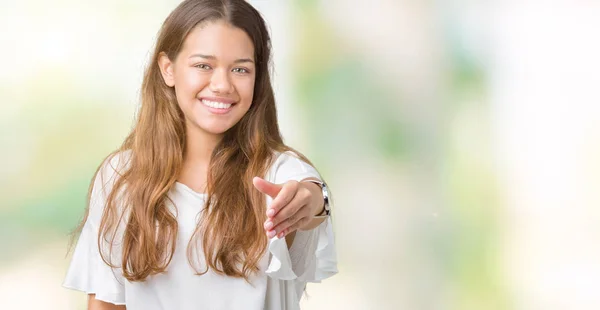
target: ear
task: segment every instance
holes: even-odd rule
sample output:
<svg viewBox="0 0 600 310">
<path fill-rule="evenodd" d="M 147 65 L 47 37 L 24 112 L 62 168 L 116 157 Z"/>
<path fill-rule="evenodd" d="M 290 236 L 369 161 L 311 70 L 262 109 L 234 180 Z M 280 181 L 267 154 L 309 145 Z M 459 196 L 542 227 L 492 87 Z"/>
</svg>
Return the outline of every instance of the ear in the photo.
<svg viewBox="0 0 600 310">
<path fill-rule="evenodd" d="M 159 54 L 158 61 L 158 65 L 160 69 L 162 77 L 166 84 L 170 87 L 174 87 L 175 83 L 174 74 L 173 69 L 174 71 L 174 64 L 163 51 Z"/>
</svg>

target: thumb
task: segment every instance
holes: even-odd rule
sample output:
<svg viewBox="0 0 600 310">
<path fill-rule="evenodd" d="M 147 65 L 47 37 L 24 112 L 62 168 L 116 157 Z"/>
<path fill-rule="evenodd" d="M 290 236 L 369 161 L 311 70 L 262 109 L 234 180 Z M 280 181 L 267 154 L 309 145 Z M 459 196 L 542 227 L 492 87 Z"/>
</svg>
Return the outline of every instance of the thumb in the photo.
<svg viewBox="0 0 600 310">
<path fill-rule="evenodd" d="M 259 177 L 254 177 L 253 180 L 253 184 L 256 189 L 274 199 L 279 193 L 281 190 L 283 186 L 269 182 Z"/>
</svg>

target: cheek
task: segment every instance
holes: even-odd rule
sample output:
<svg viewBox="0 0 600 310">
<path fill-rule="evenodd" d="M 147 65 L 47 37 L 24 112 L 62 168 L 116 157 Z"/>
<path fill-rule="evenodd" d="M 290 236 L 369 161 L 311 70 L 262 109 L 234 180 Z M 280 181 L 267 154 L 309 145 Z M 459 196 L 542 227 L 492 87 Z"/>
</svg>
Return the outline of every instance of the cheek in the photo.
<svg viewBox="0 0 600 310">
<path fill-rule="evenodd" d="M 243 81 L 245 82 L 239 84 L 237 88 L 238 93 L 243 101 L 250 103 L 253 99 L 253 96 L 255 84 L 254 80 L 250 80 L 252 81 Z"/>
<path fill-rule="evenodd" d="M 209 78 L 191 70 L 183 70 L 180 75 L 176 75 L 175 87 L 180 89 L 182 93 L 185 92 L 187 96 L 191 95 L 195 96 L 208 82 Z"/>
<path fill-rule="evenodd" d="M 177 101 L 182 111 L 187 114 L 192 112 L 195 102 L 197 94 L 207 85 L 209 79 L 199 74 L 190 70 L 180 70 L 175 76 L 175 89 Z"/>
</svg>

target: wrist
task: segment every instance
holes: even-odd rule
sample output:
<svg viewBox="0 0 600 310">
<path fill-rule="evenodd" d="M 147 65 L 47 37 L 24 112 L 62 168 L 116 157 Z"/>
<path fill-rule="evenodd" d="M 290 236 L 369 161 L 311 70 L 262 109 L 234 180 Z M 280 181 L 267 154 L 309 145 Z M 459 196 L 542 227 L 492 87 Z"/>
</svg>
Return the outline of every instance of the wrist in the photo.
<svg viewBox="0 0 600 310">
<path fill-rule="evenodd" d="M 315 208 L 313 210 L 313 216 L 321 216 L 325 215 L 326 211 L 323 200 L 321 198 L 320 202 L 317 203 Z"/>
<path fill-rule="evenodd" d="M 319 218 L 329 216 L 329 193 L 327 187 L 325 183 L 317 179 L 310 178 L 302 180 L 302 183 L 311 183 L 315 185 L 306 187 L 311 194 L 310 207 L 311 213 L 314 218 Z"/>
<path fill-rule="evenodd" d="M 310 191 L 311 193 L 311 213 L 313 216 L 317 216 L 322 215 L 323 212 L 324 214 L 325 208 L 321 188 L 319 185 L 312 182 L 304 182 Z"/>
</svg>

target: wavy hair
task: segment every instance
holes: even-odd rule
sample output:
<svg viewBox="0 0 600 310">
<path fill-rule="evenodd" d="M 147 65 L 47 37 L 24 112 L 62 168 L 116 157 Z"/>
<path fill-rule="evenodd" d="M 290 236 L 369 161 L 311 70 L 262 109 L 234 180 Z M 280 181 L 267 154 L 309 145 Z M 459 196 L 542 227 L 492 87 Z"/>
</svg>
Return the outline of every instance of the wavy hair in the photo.
<svg viewBox="0 0 600 310">
<path fill-rule="evenodd" d="M 250 275 L 259 270 L 259 262 L 266 249 L 268 240 L 261 225 L 266 219 L 265 196 L 252 186 L 253 176 L 264 176 L 273 161 L 274 152 L 292 151 L 305 161 L 311 163 L 305 156 L 283 143 L 278 125 L 274 95 L 270 79 L 271 45 L 268 31 L 261 15 L 249 4 L 242 0 L 188 0 L 181 3 L 165 20 L 160 30 L 152 57 L 144 75 L 141 91 L 141 104 L 134 127 L 121 146 L 107 157 L 126 151 L 130 153 L 126 169 L 121 171 L 106 199 L 98 236 L 98 248 L 106 241 L 110 246 L 110 254 L 115 244 L 120 243 L 122 252 L 120 256 L 123 276 L 130 281 L 143 281 L 149 276 L 164 272 L 172 259 L 176 244 L 178 225 L 175 215 L 169 210 L 167 193 L 174 185 L 182 167 L 186 137 L 185 122 L 173 89 L 165 84 L 158 66 L 159 53 L 165 52 L 170 59 L 176 59 L 188 34 L 200 23 L 223 20 L 247 33 L 254 45 L 256 69 L 253 103 L 241 120 L 225 133 L 223 138 L 212 152 L 207 179 L 207 197 L 200 219 L 187 247 L 187 257 L 199 276 L 207 272 L 209 268 L 220 274 L 249 280 Z M 87 212 L 74 235 L 80 232 L 87 218 L 94 181 L 102 165 L 96 171 L 89 190 Z M 201 272 L 196 260 L 201 241 L 207 269 Z M 113 267 L 118 267 L 110 261 L 111 255 L 100 250 L 103 261 Z M 124 223 L 122 233 L 116 234 L 120 223 Z"/>
</svg>

